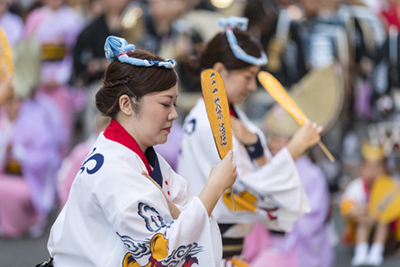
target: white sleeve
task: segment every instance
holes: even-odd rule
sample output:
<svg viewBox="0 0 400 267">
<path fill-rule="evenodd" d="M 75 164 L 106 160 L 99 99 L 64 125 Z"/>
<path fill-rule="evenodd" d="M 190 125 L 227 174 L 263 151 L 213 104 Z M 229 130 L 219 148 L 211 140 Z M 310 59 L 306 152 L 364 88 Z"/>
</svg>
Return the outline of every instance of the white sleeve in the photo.
<svg viewBox="0 0 400 267">
<path fill-rule="evenodd" d="M 143 251 L 148 249 L 150 255 L 151 245 L 158 243 L 163 249 L 159 252 L 165 256 L 165 260 L 173 260 L 174 256 L 180 250 L 191 247 L 198 247 L 198 252 L 213 253 L 205 247 L 210 241 L 210 224 L 211 220 L 202 202 L 196 197 L 191 197 L 189 201 L 185 204 L 185 208 L 176 220 L 172 220 L 165 197 L 157 187 L 149 180 L 136 172 L 133 176 L 131 169 L 129 174 L 119 170 L 113 174 L 114 179 L 112 184 L 104 185 L 103 194 L 97 196 L 106 217 L 110 224 L 121 239 L 136 261 L 142 266 L 146 265 L 150 260 L 143 256 Z M 163 248 L 162 243 L 167 243 Z M 125 179 L 121 178 L 125 175 Z"/>
<path fill-rule="evenodd" d="M 367 201 L 365 192 L 364 191 L 362 178 L 358 178 L 350 182 L 343 193 L 341 201 L 342 203 L 348 201 L 350 201 L 356 205 L 361 204 L 366 204 Z"/>
<path fill-rule="evenodd" d="M 254 170 L 249 171 L 249 169 L 242 165 L 240 157 L 247 156 L 242 153 L 237 153 L 237 166 L 238 178 L 252 193 L 256 194 L 258 198 L 257 205 L 260 208 L 264 208 L 268 209 L 276 207 L 279 209 L 270 213 L 278 219 L 274 221 L 266 221 L 267 226 L 274 229 L 281 228 L 286 231 L 291 229 L 295 221 L 300 217 L 310 211 L 310 209 L 306 194 L 302 184 L 295 164 L 287 148 L 283 148 L 266 164 Z M 282 227 L 278 226 L 282 223 Z"/>
</svg>

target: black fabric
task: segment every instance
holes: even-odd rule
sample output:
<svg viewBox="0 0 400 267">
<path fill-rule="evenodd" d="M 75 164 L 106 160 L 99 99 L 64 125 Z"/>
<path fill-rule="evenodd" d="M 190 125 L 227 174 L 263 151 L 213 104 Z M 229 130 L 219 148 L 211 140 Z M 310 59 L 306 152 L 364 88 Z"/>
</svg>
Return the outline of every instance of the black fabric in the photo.
<svg viewBox="0 0 400 267">
<path fill-rule="evenodd" d="M 226 238 L 222 237 L 223 251 L 223 258 L 227 258 L 235 256 L 238 256 L 242 254 L 243 246 L 244 242 L 244 238 Z M 237 249 L 231 250 L 233 249 L 225 250 L 224 247 L 227 246 L 235 246 L 239 248 Z"/>
<path fill-rule="evenodd" d="M 264 154 L 264 150 L 259 137 L 257 134 L 257 142 L 251 145 L 246 145 L 246 148 L 249 155 L 251 159 L 255 159 L 260 157 Z"/>
<path fill-rule="evenodd" d="M 94 74 L 88 74 L 87 69 L 89 62 L 93 59 L 105 59 L 104 45 L 107 37 L 111 35 L 121 36 L 121 32 L 113 32 L 109 30 L 106 21 L 105 15 L 101 15 L 85 28 L 79 36 L 75 47 L 73 57 L 74 61 L 73 68 L 74 72 L 73 77 L 73 83 L 75 84 L 82 83 L 83 85 L 87 85 L 96 80 L 101 80 L 105 70 L 101 70 Z"/>
<path fill-rule="evenodd" d="M 163 178 L 161 172 L 159 163 L 156 152 L 155 151 L 153 147 L 150 147 L 146 150 L 145 155 L 149 163 L 153 168 L 151 175 L 150 175 L 153 179 L 155 181 L 159 184 L 162 189 L 163 185 Z"/>
<path fill-rule="evenodd" d="M 225 233 L 229 228 L 235 225 L 236 224 L 218 224 L 220 231 L 221 235 Z"/>
<path fill-rule="evenodd" d="M 236 118 L 240 119 L 237 112 L 236 111 L 234 106 L 232 105 L 230 105 L 230 107 Z"/>
</svg>

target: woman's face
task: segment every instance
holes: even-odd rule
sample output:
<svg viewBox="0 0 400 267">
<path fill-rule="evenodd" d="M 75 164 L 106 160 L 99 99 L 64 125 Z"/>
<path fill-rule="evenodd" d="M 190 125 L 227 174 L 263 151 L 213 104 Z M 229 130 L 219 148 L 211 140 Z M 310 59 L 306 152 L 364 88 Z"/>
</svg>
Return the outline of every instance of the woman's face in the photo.
<svg viewBox="0 0 400 267">
<path fill-rule="evenodd" d="M 220 73 L 225 85 L 228 102 L 231 104 L 238 104 L 242 103 L 251 92 L 256 90 L 257 86 L 256 77 L 261 67 L 256 66 L 252 66 L 247 68 L 236 70 L 227 71 L 226 69 Z"/>
<path fill-rule="evenodd" d="M 143 96 L 138 113 L 131 116 L 129 124 L 133 127 L 134 132 L 134 137 L 141 147 L 146 147 L 154 146 L 158 144 L 166 143 L 169 132 L 170 133 L 173 121 L 178 117 L 176 109 L 176 103 L 178 95 L 177 84 L 171 88 L 165 91 L 150 94 Z"/>
</svg>

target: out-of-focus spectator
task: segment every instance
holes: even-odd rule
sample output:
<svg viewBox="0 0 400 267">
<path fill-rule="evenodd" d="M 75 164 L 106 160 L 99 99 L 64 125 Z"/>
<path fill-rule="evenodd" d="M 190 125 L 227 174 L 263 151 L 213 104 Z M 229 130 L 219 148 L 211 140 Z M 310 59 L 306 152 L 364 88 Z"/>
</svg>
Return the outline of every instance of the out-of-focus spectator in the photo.
<svg viewBox="0 0 400 267">
<path fill-rule="evenodd" d="M 23 36 L 24 26 L 22 19 L 18 16 L 8 11 L 8 8 L 9 4 L 7 0 L 0 0 L 0 27 L 4 30 L 8 40 L 9 44 L 12 45 L 16 44 L 21 38 Z"/>
<path fill-rule="evenodd" d="M 76 41 L 76 39 L 83 26 L 83 21 L 79 14 L 69 7 L 64 4 L 64 0 L 44 0 L 44 6 L 36 9 L 31 12 L 27 19 L 26 26 L 26 36 L 35 36 L 39 41 L 42 47 L 41 85 L 39 89 L 39 93 L 48 96 L 53 100 L 63 116 L 63 126 L 67 131 L 69 135 L 64 141 L 62 148 L 62 154 L 66 155 L 69 149 L 71 139 L 73 123 L 73 116 L 79 105 L 82 97 L 75 93 L 67 84 L 70 78 L 73 61 L 72 54 Z"/>
<path fill-rule="evenodd" d="M 398 0 L 384 0 L 380 2 L 382 3 L 382 4 L 380 12 L 380 16 L 382 17 L 386 27 L 388 29 L 392 26 L 394 26 L 398 31 L 400 28 L 400 18 L 399 13 L 400 9 L 399 2 Z"/>
<path fill-rule="evenodd" d="M 360 167 L 360 171 L 361 177 L 350 182 L 347 186 L 343 194 L 341 202 L 341 211 L 343 218 L 347 221 L 347 226 L 343 235 L 343 240 L 348 243 L 355 243 L 354 258 L 353 256 L 352 263 L 353 266 L 367 265 L 378 266 L 383 262 L 383 255 L 385 243 L 387 239 L 389 229 L 388 225 L 377 221 L 371 216 L 368 209 L 371 189 L 378 177 L 386 173 L 385 158 L 383 148 L 379 146 L 372 146 L 369 142 L 365 142 L 362 147 L 363 160 Z M 369 247 L 370 234 L 372 228 L 375 228 L 373 236 L 371 249 Z"/>
<path fill-rule="evenodd" d="M 2 236 L 11 237 L 19 237 L 25 234 L 36 236 L 43 232 L 47 222 L 47 215 L 54 207 L 56 198 L 55 175 L 60 163 L 60 157 L 57 143 L 48 125 L 48 113 L 34 97 L 32 92 L 39 83 L 40 73 L 40 45 L 33 39 L 29 39 L 15 45 L 13 50 L 15 71 L 13 83 L 14 91 L 14 97 L 6 102 L 0 113 L 0 232 Z"/>
<path fill-rule="evenodd" d="M 351 54 L 351 62 L 350 74 L 354 88 L 354 103 L 353 108 L 357 119 L 370 120 L 374 118 L 373 108 L 371 105 L 373 92 L 381 92 L 386 89 L 387 82 L 386 79 L 388 71 L 386 62 L 378 62 L 377 57 L 379 52 L 382 48 L 387 37 L 387 35 L 383 24 L 375 13 L 366 6 L 354 1 L 348 1 L 339 6 L 339 15 L 346 25 L 346 30 L 349 37 L 349 46 Z"/>
<path fill-rule="evenodd" d="M 122 36 L 121 14 L 129 2 L 128 0 L 99 0 L 102 2 L 104 12 L 81 32 L 77 40 L 73 56 L 74 60 L 74 75 L 73 77 L 75 85 L 79 87 L 86 86 L 90 86 L 92 83 L 100 81 L 109 63 L 104 56 L 104 44 L 107 37 L 111 35 Z"/>
<path fill-rule="evenodd" d="M 107 67 L 110 63 L 104 56 L 104 44 L 107 37 L 111 35 L 127 37 L 123 34 L 129 32 L 128 28 L 136 32 L 133 27 L 123 27 L 125 15 L 137 22 L 138 20 L 136 16 L 140 17 L 141 8 L 136 3 L 132 6 L 128 6 L 130 0 L 99 0 L 102 6 L 103 13 L 99 16 L 86 27 L 78 37 L 73 56 L 74 60 L 74 70 L 72 82 L 76 87 L 85 88 L 87 96 L 86 106 L 79 119 L 82 127 L 84 140 L 88 138 L 96 129 L 95 121 L 94 119 L 97 113 L 97 110 L 94 104 L 95 100 L 95 94 L 101 86 L 100 82 Z M 130 42 L 132 42 L 129 38 L 125 38 Z"/>
<path fill-rule="evenodd" d="M 100 0 L 68 0 L 67 2 L 68 6 L 69 6 L 79 13 L 85 22 L 86 25 L 93 21 L 95 19 L 103 13 L 103 8 L 102 1 Z"/>
<path fill-rule="evenodd" d="M 176 59 L 174 56 L 174 44 L 175 38 L 179 35 L 180 31 L 185 31 L 185 28 L 180 28 L 181 25 L 174 25 L 174 23 L 188 8 L 188 1 L 180 0 L 147 0 L 147 9 L 144 10 L 144 13 L 142 18 L 145 22 L 143 31 L 138 43 L 138 47 L 151 51 L 157 52 L 157 53 L 166 58 L 172 58 Z M 183 27 L 187 27 L 184 24 Z"/>
<path fill-rule="evenodd" d="M 188 6 L 188 10 L 184 15 L 183 13 L 182 19 L 186 21 L 188 25 L 191 30 L 196 32 L 200 38 L 199 42 L 205 43 L 209 42 L 220 30 L 218 24 L 218 19 L 223 17 L 209 1 L 210 0 L 196 0 L 192 2 L 192 6 Z"/>
</svg>

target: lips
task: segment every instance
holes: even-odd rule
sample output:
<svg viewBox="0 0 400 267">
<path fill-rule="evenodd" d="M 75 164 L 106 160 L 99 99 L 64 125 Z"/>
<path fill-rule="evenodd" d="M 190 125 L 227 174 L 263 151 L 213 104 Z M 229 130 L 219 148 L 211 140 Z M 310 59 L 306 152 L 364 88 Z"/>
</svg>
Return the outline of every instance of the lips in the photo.
<svg viewBox="0 0 400 267">
<path fill-rule="evenodd" d="M 171 127 L 167 127 L 169 128 L 163 128 L 163 130 L 168 131 L 166 132 L 170 133 Z"/>
</svg>

